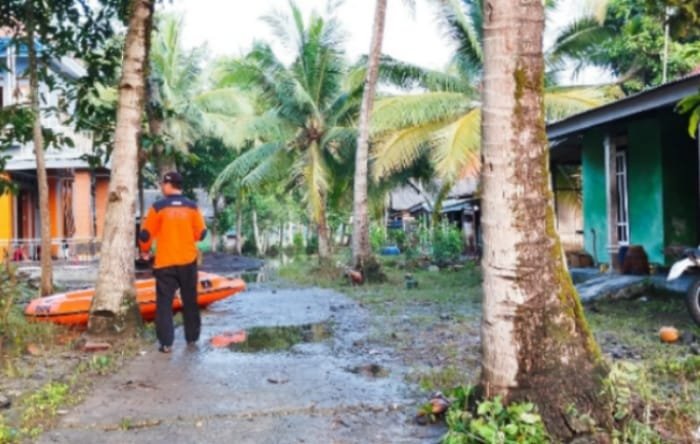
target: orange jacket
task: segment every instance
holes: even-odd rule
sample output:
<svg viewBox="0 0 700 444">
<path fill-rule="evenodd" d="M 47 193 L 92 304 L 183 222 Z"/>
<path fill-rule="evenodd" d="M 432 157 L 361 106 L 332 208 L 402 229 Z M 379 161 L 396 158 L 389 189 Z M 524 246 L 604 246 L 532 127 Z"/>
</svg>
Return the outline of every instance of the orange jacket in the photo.
<svg viewBox="0 0 700 444">
<path fill-rule="evenodd" d="M 141 251 L 146 252 L 150 250 L 153 241 L 156 240 L 156 250 L 154 268 L 160 268 L 179 265 L 185 265 L 195 262 L 198 256 L 196 242 L 204 239 L 207 231 L 203 217 L 195 202 L 188 199 L 181 195 L 171 195 L 154 203 L 149 210 L 139 233 L 139 244 Z"/>
</svg>

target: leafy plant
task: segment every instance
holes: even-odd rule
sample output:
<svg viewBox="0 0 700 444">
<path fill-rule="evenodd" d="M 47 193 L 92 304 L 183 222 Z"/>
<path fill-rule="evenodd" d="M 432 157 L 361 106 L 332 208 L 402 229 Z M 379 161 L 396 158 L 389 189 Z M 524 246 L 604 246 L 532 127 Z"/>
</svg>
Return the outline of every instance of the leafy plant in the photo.
<svg viewBox="0 0 700 444">
<path fill-rule="evenodd" d="M 463 240 L 461 232 L 449 223 L 443 223 L 433 230 L 432 239 L 432 251 L 434 259 L 438 264 L 456 261 L 459 257 L 463 250 Z"/>
<path fill-rule="evenodd" d="M 474 387 L 459 387 L 450 392 L 450 397 L 454 399 L 446 415 L 446 419 L 449 431 L 443 436 L 442 443 L 447 444 L 497 443 L 527 443 L 538 444 L 549 442 L 542 420 L 533 403 L 515 403 L 505 406 L 499 396 L 476 403 L 475 411 L 470 410 L 469 406 L 474 394 Z"/>
<path fill-rule="evenodd" d="M 370 244 L 372 249 L 375 253 L 381 251 L 379 250 L 386 245 L 387 237 L 383 227 L 376 225 L 372 225 L 370 228 Z"/>
</svg>

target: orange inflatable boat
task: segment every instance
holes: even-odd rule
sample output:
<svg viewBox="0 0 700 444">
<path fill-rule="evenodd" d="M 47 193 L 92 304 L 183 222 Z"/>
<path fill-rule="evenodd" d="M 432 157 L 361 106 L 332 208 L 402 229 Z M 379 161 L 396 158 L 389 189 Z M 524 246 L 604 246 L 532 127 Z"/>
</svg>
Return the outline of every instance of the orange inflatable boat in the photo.
<svg viewBox="0 0 700 444">
<path fill-rule="evenodd" d="M 90 306 L 94 293 L 94 287 L 35 299 L 31 301 L 25 310 L 25 316 L 30 319 L 72 326 L 80 326 L 87 325 Z M 199 271 L 198 278 L 198 295 L 197 299 L 199 306 L 203 308 L 214 302 L 228 297 L 245 290 L 246 286 L 242 279 L 231 279 L 214 274 Z M 137 300 L 144 321 L 151 321 L 155 318 L 156 308 L 156 302 L 155 279 L 136 280 Z M 179 297 L 175 297 L 173 303 L 173 311 L 180 311 L 183 303 Z"/>
</svg>

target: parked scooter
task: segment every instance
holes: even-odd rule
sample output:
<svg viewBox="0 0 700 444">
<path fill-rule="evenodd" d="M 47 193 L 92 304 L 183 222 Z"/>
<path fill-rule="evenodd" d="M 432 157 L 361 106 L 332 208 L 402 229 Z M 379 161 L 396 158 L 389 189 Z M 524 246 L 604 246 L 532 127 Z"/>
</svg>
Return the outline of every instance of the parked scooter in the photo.
<svg viewBox="0 0 700 444">
<path fill-rule="evenodd" d="M 670 281 L 678 278 L 684 274 L 689 270 L 700 270 L 700 248 L 695 249 L 689 249 L 684 252 L 684 258 L 674 263 L 671 268 L 668 275 L 667 280 Z M 698 325 L 700 325 L 700 275 L 690 287 L 686 295 L 686 303 L 691 316 Z"/>
</svg>

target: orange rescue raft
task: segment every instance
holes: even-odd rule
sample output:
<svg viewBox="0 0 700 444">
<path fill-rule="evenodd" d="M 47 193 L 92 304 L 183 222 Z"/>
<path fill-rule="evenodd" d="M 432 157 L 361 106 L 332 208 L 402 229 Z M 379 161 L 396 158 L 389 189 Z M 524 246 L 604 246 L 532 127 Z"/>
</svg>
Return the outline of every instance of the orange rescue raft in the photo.
<svg viewBox="0 0 700 444">
<path fill-rule="evenodd" d="M 90 307 L 95 290 L 92 288 L 33 299 L 25 309 L 25 316 L 32 320 L 48 322 L 72 326 L 83 326 L 87 325 Z M 219 300 L 226 298 L 242 291 L 246 288 L 244 281 L 240 279 L 232 279 L 205 272 L 198 272 L 198 292 L 197 301 L 199 306 L 203 308 Z M 156 302 L 155 279 L 136 280 L 137 301 L 142 316 L 145 321 L 151 321 L 155 318 L 156 308 Z M 183 303 L 179 297 L 175 297 L 173 303 L 173 311 L 180 311 Z"/>
</svg>

